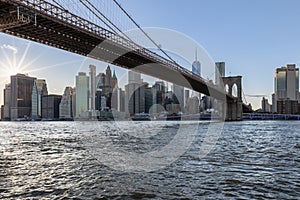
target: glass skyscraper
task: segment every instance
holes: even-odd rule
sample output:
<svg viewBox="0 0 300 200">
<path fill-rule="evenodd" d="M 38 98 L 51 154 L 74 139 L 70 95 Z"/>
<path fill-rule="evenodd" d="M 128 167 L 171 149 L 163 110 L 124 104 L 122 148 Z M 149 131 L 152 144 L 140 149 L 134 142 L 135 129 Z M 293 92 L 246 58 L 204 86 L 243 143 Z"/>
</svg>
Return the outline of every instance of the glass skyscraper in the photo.
<svg viewBox="0 0 300 200">
<path fill-rule="evenodd" d="M 278 107 L 277 105 L 278 101 L 298 101 L 299 99 L 299 69 L 298 67 L 297 69 L 295 64 L 289 64 L 285 67 L 278 68 L 275 70 L 274 77 L 274 92 L 275 92 L 272 98 L 272 112 L 277 112 Z"/>
</svg>

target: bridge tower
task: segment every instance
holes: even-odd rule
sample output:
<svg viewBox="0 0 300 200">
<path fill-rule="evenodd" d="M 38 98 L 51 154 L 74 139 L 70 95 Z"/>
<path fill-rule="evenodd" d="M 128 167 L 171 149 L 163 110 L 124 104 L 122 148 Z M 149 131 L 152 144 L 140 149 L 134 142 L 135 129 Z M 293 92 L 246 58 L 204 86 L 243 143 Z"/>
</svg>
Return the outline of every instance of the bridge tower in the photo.
<svg viewBox="0 0 300 200">
<path fill-rule="evenodd" d="M 242 97 L 242 76 L 231 76 L 229 77 L 222 77 L 223 82 L 226 90 L 226 94 L 233 97 L 234 98 L 227 98 L 226 104 L 226 115 L 225 120 L 228 121 L 238 121 L 243 119 L 243 109 L 242 104 L 243 106 Z M 236 88 L 237 92 L 236 94 L 232 93 L 234 92 L 234 87 Z"/>
</svg>

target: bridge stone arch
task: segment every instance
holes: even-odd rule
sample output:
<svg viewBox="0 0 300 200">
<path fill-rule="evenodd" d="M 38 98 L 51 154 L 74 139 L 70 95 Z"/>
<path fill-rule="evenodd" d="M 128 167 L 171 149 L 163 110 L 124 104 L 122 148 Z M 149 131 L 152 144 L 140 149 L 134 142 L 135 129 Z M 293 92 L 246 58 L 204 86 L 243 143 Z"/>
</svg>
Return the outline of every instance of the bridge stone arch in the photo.
<svg viewBox="0 0 300 200">
<path fill-rule="evenodd" d="M 228 95 L 232 96 L 232 98 L 227 98 L 227 102 L 226 108 L 227 106 L 226 118 L 224 118 L 228 121 L 231 121 L 242 120 L 243 113 L 242 104 L 243 104 L 242 99 L 242 76 L 232 76 L 228 77 L 222 77 L 223 82 L 225 86 L 228 85 Z M 237 97 L 233 96 L 233 89 L 236 84 L 237 90 Z"/>
</svg>

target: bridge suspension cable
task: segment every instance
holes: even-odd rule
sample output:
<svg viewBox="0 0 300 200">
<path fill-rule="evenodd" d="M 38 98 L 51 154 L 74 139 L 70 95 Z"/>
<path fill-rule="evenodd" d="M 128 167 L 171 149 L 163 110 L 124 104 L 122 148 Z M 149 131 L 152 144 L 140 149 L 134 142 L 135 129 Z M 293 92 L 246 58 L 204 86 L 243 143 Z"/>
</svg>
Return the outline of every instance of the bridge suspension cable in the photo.
<svg viewBox="0 0 300 200">
<path fill-rule="evenodd" d="M 118 0 L 113 0 L 115 3 L 125 14 L 136 26 L 156 47 L 175 64 L 178 65 L 158 44 L 144 31 L 141 27 L 128 13 L 117 1 Z"/>
</svg>

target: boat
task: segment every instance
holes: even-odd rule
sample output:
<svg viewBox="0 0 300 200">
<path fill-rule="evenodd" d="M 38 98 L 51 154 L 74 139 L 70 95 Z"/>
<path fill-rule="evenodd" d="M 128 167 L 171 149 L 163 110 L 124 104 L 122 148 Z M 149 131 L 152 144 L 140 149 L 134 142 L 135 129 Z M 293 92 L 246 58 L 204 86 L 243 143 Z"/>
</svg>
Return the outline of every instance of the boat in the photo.
<svg viewBox="0 0 300 200">
<path fill-rule="evenodd" d="M 134 114 L 131 118 L 131 120 L 136 121 L 150 121 L 151 119 L 149 114 L 145 113 L 138 113 Z"/>
</svg>

